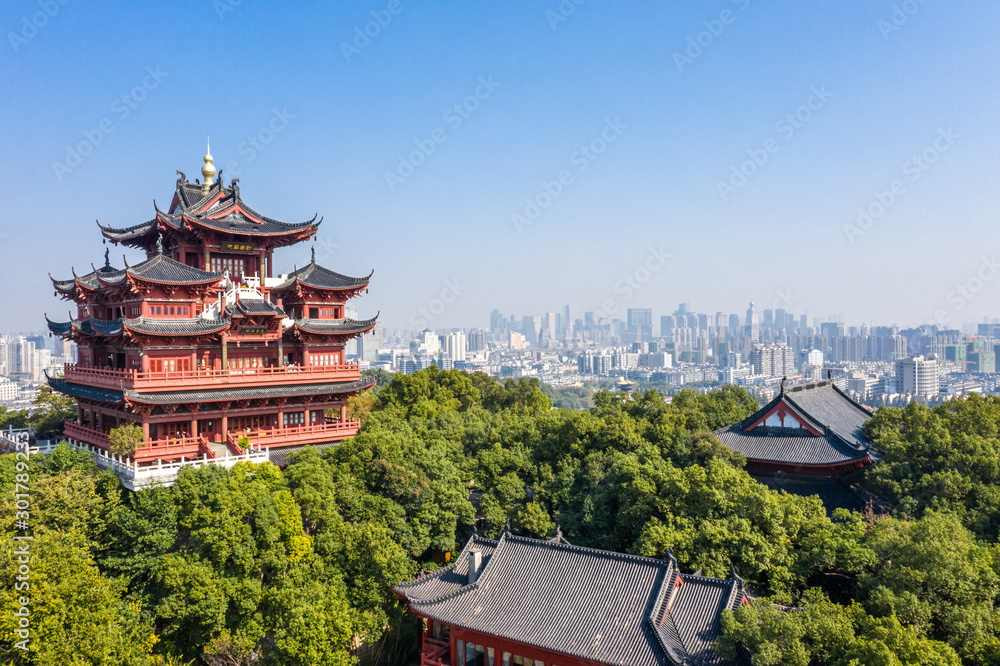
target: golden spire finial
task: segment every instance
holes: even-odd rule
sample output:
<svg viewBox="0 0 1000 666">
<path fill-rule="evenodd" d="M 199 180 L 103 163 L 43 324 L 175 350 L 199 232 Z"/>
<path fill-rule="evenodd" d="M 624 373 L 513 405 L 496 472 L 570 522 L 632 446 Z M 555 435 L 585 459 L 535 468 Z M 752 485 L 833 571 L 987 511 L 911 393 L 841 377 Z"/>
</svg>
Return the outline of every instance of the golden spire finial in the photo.
<svg viewBox="0 0 1000 666">
<path fill-rule="evenodd" d="M 201 172 L 203 176 L 202 191 L 203 195 L 207 195 L 213 184 L 217 171 L 213 164 L 213 158 L 210 152 L 210 136 L 207 142 L 206 156 L 205 154 L 204 159 L 205 163 L 201 169 Z"/>
</svg>

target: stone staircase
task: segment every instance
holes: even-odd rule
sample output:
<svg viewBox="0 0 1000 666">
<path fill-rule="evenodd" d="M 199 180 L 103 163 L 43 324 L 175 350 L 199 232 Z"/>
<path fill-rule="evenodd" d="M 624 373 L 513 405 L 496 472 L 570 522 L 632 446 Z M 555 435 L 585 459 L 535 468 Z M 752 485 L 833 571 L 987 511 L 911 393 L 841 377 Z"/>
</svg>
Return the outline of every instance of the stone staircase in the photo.
<svg viewBox="0 0 1000 666">
<path fill-rule="evenodd" d="M 216 458 L 222 458 L 226 457 L 227 453 L 231 453 L 227 445 L 223 443 L 213 442 L 208 442 L 209 447 L 214 451 Z"/>
</svg>

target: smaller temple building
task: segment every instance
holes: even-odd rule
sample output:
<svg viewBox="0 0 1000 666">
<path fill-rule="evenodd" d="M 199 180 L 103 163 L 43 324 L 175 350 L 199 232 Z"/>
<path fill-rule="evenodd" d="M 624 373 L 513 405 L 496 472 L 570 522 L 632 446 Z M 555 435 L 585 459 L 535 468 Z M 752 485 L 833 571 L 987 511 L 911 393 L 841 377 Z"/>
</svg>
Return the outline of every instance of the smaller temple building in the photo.
<svg viewBox="0 0 1000 666">
<path fill-rule="evenodd" d="M 868 409 L 853 400 L 836 386 L 830 378 L 816 383 L 786 389 L 783 382 L 779 395 L 748 418 L 713 433 L 723 445 L 741 452 L 747 460 L 747 470 L 752 473 L 778 473 L 803 477 L 841 477 L 872 464 L 879 457 L 863 430 L 863 425 L 873 415 Z"/>
<path fill-rule="evenodd" d="M 421 648 L 421 666 L 576 666 L 580 665 L 647 666 L 702 664 L 743 666 L 751 663 L 745 650 L 734 660 L 722 658 L 713 648 L 713 642 L 720 634 L 720 615 L 724 609 L 736 609 L 751 599 L 735 571 L 727 580 L 680 573 L 674 556 L 663 560 L 574 546 L 558 535 L 554 540 L 542 540 L 512 535 L 507 529 L 497 541 L 473 534 L 453 564 L 393 588 L 425 622 Z"/>
</svg>

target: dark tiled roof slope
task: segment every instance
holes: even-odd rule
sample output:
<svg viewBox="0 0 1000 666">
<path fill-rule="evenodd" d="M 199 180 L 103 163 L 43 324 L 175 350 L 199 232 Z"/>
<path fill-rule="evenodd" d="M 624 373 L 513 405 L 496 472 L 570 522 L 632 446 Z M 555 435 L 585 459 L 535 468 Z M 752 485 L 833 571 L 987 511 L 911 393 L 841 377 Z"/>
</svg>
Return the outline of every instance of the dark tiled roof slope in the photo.
<svg viewBox="0 0 1000 666">
<path fill-rule="evenodd" d="M 834 435 L 816 437 L 809 435 L 804 436 L 751 431 L 747 432 L 732 427 L 714 433 L 720 442 L 730 448 L 740 451 L 747 459 L 777 462 L 794 462 L 805 465 L 826 465 L 843 463 L 865 457 L 867 453 L 846 445 L 842 440 Z"/>
<path fill-rule="evenodd" d="M 484 547 L 478 536 L 471 539 L 452 566 L 393 588 L 406 597 L 416 612 L 441 622 L 558 653 L 615 666 L 659 666 L 671 664 L 749 664 L 745 654 L 735 660 L 724 660 L 710 650 L 712 641 L 719 636 L 719 612 L 736 606 L 746 598 L 741 582 L 737 577 L 726 581 L 677 574 L 675 559 L 661 560 L 573 546 L 563 542 L 538 540 L 504 534 L 495 545 L 476 582 L 463 584 L 461 573 L 471 550 Z M 691 588 L 681 596 L 679 592 L 690 584 Z M 679 577 L 683 584 L 674 591 Z"/>
<path fill-rule="evenodd" d="M 348 334 L 357 333 L 369 330 L 375 325 L 378 315 L 370 319 L 361 321 L 347 318 L 340 320 L 304 319 L 294 319 L 295 326 L 307 332 L 313 333 L 330 334 Z"/>
<path fill-rule="evenodd" d="M 275 305 L 266 300 L 255 298 L 242 298 L 236 303 L 231 303 L 227 305 L 226 310 L 229 316 L 238 315 L 274 315 L 284 317 L 285 313 Z"/>
<path fill-rule="evenodd" d="M 451 564 L 412 581 L 407 581 L 396 586 L 400 590 L 404 590 L 409 599 L 422 600 L 439 598 L 459 590 L 468 583 L 468 553 L 474 550 L 479 550 L 482 554 L 482 567 L 487 564 L 499 541 L 482 538 L 474 534 L 467 543 L 460 556 Z"/>
<path fill-rule="evenodd" d="M 278 291 L 283 290 L 294 286 L 297 281 L 308 286 L 321 289 L 343 289 L 360 287 L 368 283 L 374 270 L 368 276 L 357 278 L 351 277 L 340 274 L 320 266 L 313 261 L 309 265 L 289 273 L 287 280 L 274 288 Z"/>
<path fill-rule="evenodd" d="M 166 319 L 142 317 L 124 319 L 124 327 L 130 331 L 142 334 L 165 336 L 181 336 L 204 335 L 218 332 L 229 328 L 230 324 L 229 320 L 223 319 L 218 320 L 201 318 Z"/>
<path fill-rule="evenodd" d="M 870 443 L 863 431 L 863 425 L 873 414 L 844 394 L 831 382 L 821 382 L 815 388 L 795 387 L 785 392 L 786 399 L 814 420 L 828 427 L 844 440 L 865 446 Z"/>
<path fill-rule="evenodd" d="M 141 392 L 126 389 L 125 394 L 131 401 L 147 404 L 167 404 L 191 402 L 204 402 L 281 397 L 293 397 L 324 394 L 338 394 L 363 390 L 373 386 L 375 382 L 367 379 L 360 379 L 355 381 L 299 385 L 289 385 L 264 387 L 224 388 L 187 391 Z"/>
<path fill-rule="evenodd" d="M 151 258 L 137 265 L 127 269 L 129 275 L 141 280 L 167 284 L 204 284 L 221 281 L 223 277 L 223 272 L 209 272 L 188 266 L 164 255 L 156 255 Z"/>
<path fill-rule="evenodd" d="M 65 379 L 46 376 L 48 384 L 55 390 L 74 397 L 94 400 L 111 403 L 119 403 L 123 402 L 123 395 L 122 391 L 94 387 L 67 382 Z"/>
<path fill-rule="evenodd" d="M 171 212 L 164 212 L 156 208 L 157 217 L 150 221 L 125 228 L 116 228 L 99 225 L 104 236 L 116 242 L 129 241 L 153 234 L 163 225 L 180 230 L 191 224 L 201 225 L 224 232 L 247 236 L 269 236 L 291 234 L 316 230 L 322 221 L 311 220 L 300 223 L 286 223 L 259 214 L 240 199 L 239 187 L 224 187 L 220 178 L 212 184 L 207 195 L 202 195 L 200 184 L 186 182 L 183 177 L 178 180 L 175 192 L 177 205 L 171 208 Z"/>
</svg>

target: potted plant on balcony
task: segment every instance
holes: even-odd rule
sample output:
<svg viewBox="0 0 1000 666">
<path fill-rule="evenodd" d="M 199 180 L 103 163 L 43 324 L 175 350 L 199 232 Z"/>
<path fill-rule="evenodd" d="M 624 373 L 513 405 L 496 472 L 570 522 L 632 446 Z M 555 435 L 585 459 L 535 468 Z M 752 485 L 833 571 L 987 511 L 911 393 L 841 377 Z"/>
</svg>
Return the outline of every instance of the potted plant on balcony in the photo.
<svg viewBox="0 0 1000 666">
<path fill-rule="evenodd" d="M 108 437 L 111 453 L 124 457 L 131 457 L 143 442 L 143 432 L 142 427 L 133 423 L 129 423 L 117 427 L 110 430 Z"/>
</svg>

